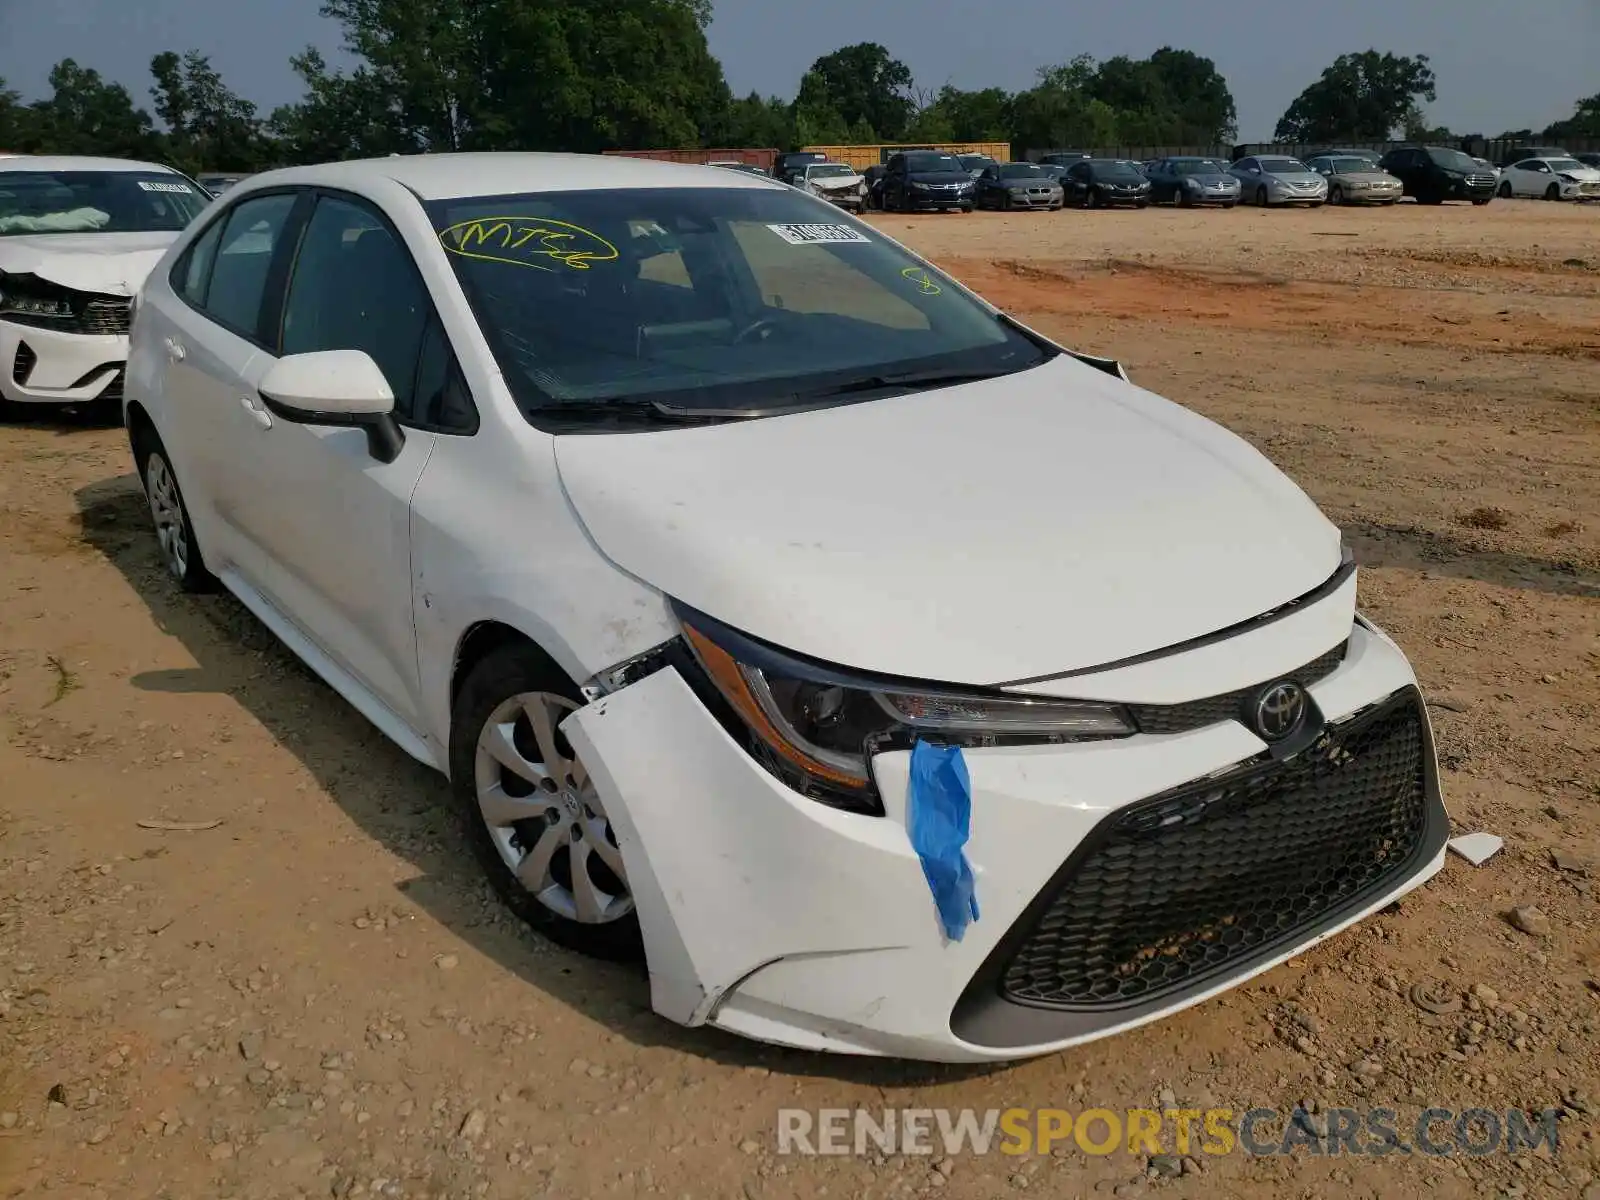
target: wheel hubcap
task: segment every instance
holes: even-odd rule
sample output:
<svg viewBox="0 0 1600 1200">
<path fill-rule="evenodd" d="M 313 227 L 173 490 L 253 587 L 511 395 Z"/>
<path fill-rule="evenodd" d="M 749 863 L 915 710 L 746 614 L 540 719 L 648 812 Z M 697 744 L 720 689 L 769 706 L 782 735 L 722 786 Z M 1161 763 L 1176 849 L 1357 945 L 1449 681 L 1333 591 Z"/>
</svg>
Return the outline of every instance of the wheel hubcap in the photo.
<svg viewBox="0 0 1600 1200">
<path fill-rule="evenodd" d="M 172 575 L 180 580 L 185 576 L 187 568 L 187 534 L 182 506 L 173 476 L 161 453 L 152 453 L 148 459 L 146 473 L 146 490 L 159 547 L 164 561 Z"/>
<path fill-rule="evenodd" d="M 475 761 L 476 789 L 480 813 L 500 857 L 522 886 L 547 908 L 561 916 L 586 924 L 608 924 L 628 914 L 634 907 L 620 850 L 595 789 L 580 759 L 556 726 L 580 705 L 564 696 L 540 692 L 513 696 L 493 711 L 480 733 Z"/>
</svg>

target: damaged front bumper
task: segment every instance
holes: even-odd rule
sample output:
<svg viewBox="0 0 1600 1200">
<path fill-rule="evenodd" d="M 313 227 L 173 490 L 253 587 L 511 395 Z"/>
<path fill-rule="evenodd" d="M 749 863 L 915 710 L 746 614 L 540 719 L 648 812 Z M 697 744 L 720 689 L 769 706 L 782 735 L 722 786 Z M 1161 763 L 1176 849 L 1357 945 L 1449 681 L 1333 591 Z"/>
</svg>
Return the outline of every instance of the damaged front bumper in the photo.
<svg viewBox="0 0 1600 1200">
<path fill-rule="evenodd" d="M 1321 941 L 1422 883 L 1442 866 L 1447 832 L 1427 718 L 1406 659 L 1383 634 L 1358 621 L 1340 665 L 1308 688 L 1330 731 L 1312 748 L 1279 761 L 1241 721 L 1225 719 L 1175 735 L 1140 734 L 1115 741 L 967 749 L 973 813 L 966 853 L 976 873 L 981 916 L 959 943 L 946 940 L 906 826 L 910 753 L 896 749 L 872 760 L 884 816 L 844 812 L 799 795 L 763 768 L 709 711 L 677 668 L 667 665 L 594 701 L 562 725 L 588 767 L 617 836 L 640 917 L 656 1012 L 683 1025 L 712 1025 L 762 1041 L 808 1049 L 953 1062 L 1026 1058 L 1129 1029 L 1198 1003 Z M 1288 862 L 1319 886 L 1269 886 Z M 1107 870 L 1111 852 L 1140 866 L 1131 876 Z"/>
</svg>

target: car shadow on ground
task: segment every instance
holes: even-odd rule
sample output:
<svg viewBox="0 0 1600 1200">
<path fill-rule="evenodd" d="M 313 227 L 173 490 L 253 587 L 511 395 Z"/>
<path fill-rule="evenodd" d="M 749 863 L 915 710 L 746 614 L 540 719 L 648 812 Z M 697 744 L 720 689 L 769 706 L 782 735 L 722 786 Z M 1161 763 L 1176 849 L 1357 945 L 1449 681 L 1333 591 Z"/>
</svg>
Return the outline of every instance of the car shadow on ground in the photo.
<svg viewBox="0 0 1600 1200">
<path fill-rule="evenodd" d="M 121 427 L 123 420 L 120 400 L 106 405 L 90 404 L 70 406 L 21 404 L 12 406 L 5 414 L 0 427 L 23 427 L 49 429 L 59 436 L 75 436 L 85 429 L 104 429 Z"/>
<path fill-rule="evenodd" d="M 419 875 L 399 885 L 404 896 L 473 948 L 533 985 L 641 1046 L 663 1046 L 718 1062 L 885 1087 L 908 1087 L 952 1082 L 998 1069 L 822 1055 L 764 1046 L 710 1029 L 683 1029 L 653 1014 L 643 967 L 599 963 L 554 946 L 525 928 L 493 897 L 455 819 L 452 797 L 444 779 L 400 751 L 309 670 L 230 594 L 191 596 L 180 591 L 160 563 L 148 525 L 148 511 L 136 477 L 131 473 L 85 486 L 76 493 L 83 538 L 125 577 L 163 632 L 178 639 L 197 664 L 194 668 L 145 672 L 131 678 L 134 688 L 154 692 L 227 694 L 312 773 L 320 785 L 361 830 L 413 866 Z"/>
</svg>

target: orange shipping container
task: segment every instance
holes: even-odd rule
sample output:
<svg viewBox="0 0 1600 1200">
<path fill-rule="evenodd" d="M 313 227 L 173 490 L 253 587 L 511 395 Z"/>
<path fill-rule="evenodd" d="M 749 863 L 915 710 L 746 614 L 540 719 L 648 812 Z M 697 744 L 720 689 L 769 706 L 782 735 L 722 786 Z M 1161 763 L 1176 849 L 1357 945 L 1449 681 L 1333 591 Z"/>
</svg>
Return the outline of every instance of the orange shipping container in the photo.
<svg viewBox="0 0 1600 1200">
<path fill-rule="evenodd" d="M 711 162 L 742 162 L 757 166 L 770 173 L 779 151 L 769 148 L 742 148 L 736 149 L 718 148 L 711 149 L 655 150 L 605 150 L 604 154 L 609 155 L 659 160 L 695 164 L 703 164 Z"/>
</svg>

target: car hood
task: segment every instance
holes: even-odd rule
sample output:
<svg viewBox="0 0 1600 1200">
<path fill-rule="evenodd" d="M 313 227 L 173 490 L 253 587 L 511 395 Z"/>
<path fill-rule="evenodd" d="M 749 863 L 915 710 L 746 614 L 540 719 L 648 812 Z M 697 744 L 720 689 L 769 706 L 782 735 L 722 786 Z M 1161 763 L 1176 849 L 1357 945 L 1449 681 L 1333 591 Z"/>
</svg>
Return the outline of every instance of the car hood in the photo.
<svg viewBox="0 0 1600 1200">
<path fill-rule="evenodd" d="M 133 296 L 179 234 L 175 232 L 54 234 L 24 235 L 0 237 L 0 272 L 33 275 L 68 288 L 95 293 Z"/>
<path fill-rule="evenodd" d="M 1377 183 L 1399 183 L 1399 179 L 1383 170 L 1366 170 L 1360 171 L 1335 172 L 1333 178 L 1341 181 Z"/>
<path fill-rule="evenodd" d="M 907 179 L 913 182 L 929 184 L 966 184 L 972 182 L 970 174 L 964 171 L 921 172 L 907 172 Z"/>
<path fill-rule="evenodd" d="M 1134 188 L 1149 184 L 1148 178 L 1141 176 L 1113 176 L 1096 174 L 1094 178 L 1094 182 L 1117 187 Z"/>
<path fill-rule="evenodd" d="M 1064 355 L 1038 368 L 998 379 L 823 410 L 684 430 L 559 436 L 555 454 L 570 501 L 601 552 L 626 571 L 700 611 L 773 644 L 857 669 L 934 681 L 993 684 L 1099 665 L 1170 646 L 1263 614 L 1318 587 L 1340 567 L 1340 534 L 1300 490 L 1243 440 L 1181 407 Z"/>
<path fill-rule="evenodd" d="M 1221 184 L 1237 183 L 1238 179 L 1233 175 L 1223 172 L 1190 173 L 1186 178 L 1194 179 L 1206 186 Z"/>
<path fill-rule="evenodd" d="M 1580 169 L 1558 172 L 1558 174 L 1585 182 L 1593 182 L 1600 181 L 1600 171 L 1594 168 L 1584 167 Z"/>
<path fill-rule="evenodd" d="M 809 179 L 808 183 L 826 190 L 834 190 L 858 187 L 863 181 L 860 175 L 849 175 L 847 176 L 832 176 Z"/>
<path fill-rule="evenodd" d="M 1262 178 L 1288 184 L 1303 185 L 1327 182 L 1322 176 L 1314 172 L 1297 172 L 1279 173 L 1263 172 Z"/>
</svg>

